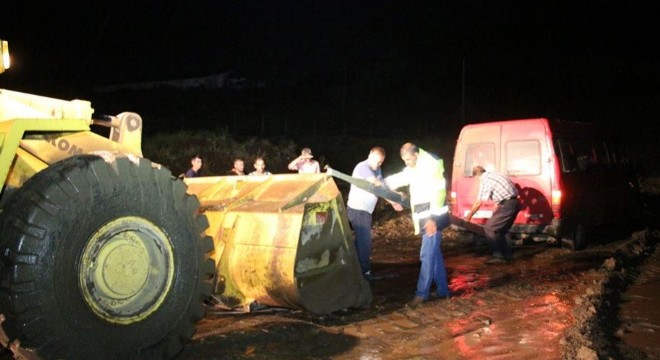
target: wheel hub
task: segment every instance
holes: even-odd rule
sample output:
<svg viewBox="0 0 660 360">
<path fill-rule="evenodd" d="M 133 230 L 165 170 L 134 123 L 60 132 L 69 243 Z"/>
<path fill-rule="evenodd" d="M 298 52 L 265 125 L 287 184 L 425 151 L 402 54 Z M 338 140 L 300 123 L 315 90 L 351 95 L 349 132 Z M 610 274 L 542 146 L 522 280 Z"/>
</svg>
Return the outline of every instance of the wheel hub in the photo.
<svg viewBox="0 0 660 360">
<path fill-rule="evenodd" d="M 168 237 L 159 227 L 145 219 L 137 217 L 123 217 L 112 221 L 100 228 L 90 239 L 83 252 L 80 263 L 79 282 L 85 301 L 97 316 L 113 323 L 126 324 L 142 320 L 155 311 L 163 302 L 171 286 L 174 277 L 173 256 L 173 249 Z"/>
<path fill-rule="evenodd" d="M 144 285 L 147 279 L 148 273 L 148 254 L 142 243 L 135 241 L 136 234 L 129 232 L 125 232 L 117 235 L 113 241 L 103 247 L 99 257 L 104 263 L 98 265 L 101 270 L 97 273 L 102 277 L 96 281 L 98 285 L 103 285 L 106 292 L 119 299 L 126 298 L 135 295 Z"/>
</svg>

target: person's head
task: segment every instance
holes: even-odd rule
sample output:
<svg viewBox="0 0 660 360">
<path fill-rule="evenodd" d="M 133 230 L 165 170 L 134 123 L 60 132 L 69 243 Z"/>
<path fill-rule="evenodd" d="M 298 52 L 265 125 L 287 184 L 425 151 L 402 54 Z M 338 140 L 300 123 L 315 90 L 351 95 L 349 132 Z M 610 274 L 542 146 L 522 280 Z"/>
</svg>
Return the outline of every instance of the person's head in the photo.
<svg viewBox="0 0 660 360">
<path fill-rule="evenodd" d="M 375 170 L 379 169 L 383 162 L 384 162 L 385 156 L 385 151 L 382 147 L 376 146 L 371 149 L 369 155 L 367 159 L 367 162 L 371 168 L 371 169 Z"/>
<path fill-rule="evenodd" d="M 265 161 L 263 157 L 258 157 L 255 159 L 254 166 L 255 170 L 259 173 L 263 173 L 266 167 Z"/>
<path fill-rule="evenodd" d="M 198 154 L 197 154 L 191 158 L 191 164 L 193 171 L 197 172 L 202 166 L 202 159 L 200 155 Z"/>
<path fill-rule="evenodd" d="M 236 158 L 235 160 L 234 158 L 233 166 L 235 170 L 242 173 L 244 170 L 244 162 L 242 159 L 238 158 Z"/>
<path fill-rule="evenodd" d="M 303 148 L 301 152 L 301 153 L 300 157 L 306 161 L 308 161 L 312 159 L 313 157 L 312 152 L 310 148 Z"/>
<path fill-rule="evenodd" d="M 485 168 L 479 165 L 477 165 L 472 168 L 472 175 L 475 176 L 479 177 L 484 173 L 486 172 Z"/>
<path fill-rule="evenodd" d="M 415 168 L 416 166 L 419 150 L 416 144 L 410 143 L 405 143 L 400 150 L 400 155 L 406 166 L 411 168 Z"/>
</svg>

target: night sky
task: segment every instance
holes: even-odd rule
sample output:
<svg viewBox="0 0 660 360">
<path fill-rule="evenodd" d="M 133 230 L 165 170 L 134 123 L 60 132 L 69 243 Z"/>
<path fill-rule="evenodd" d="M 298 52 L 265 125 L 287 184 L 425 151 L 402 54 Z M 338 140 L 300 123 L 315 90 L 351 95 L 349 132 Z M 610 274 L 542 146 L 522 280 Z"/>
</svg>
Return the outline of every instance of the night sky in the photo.
<svg viewBox="0 0 660 360">
<path fill-rule="evenodd" d="M 453 129 L 466 122 L 539 116 L 598 122 L 628 129 L 630 124 L 653 125 L 660 114 L 658 39 L 658 12 L 651 2 L 595 1 L 473 0 L 427 1 L 183 1 L 90 1 L 83 3 L 46 1 L 5 1 L 0 9 L 0 38 L 9 41 L 13 68 L 0 76 L 0 87 L 62 98 L 83 98 L 107 107 L 108 113 L 130 105 L 132 111 L 158 118 L 152 107 L 95 92 L 94 88 L 102 85 L 199 77 L 231 71 L 267 85 L 263 90 L 245 91 L 239 96 L 224 91 L 211 112 L 248 116 L 239 107 L 255 109 L 254 118 L 290 126 L 317 118 L 321 122 L 385 134 L 397 128 L 414 126 L 422 131 L 445 127 Z M 181 114 L 162 121 L 185 124 Z M 318 131 L 337 130 L 337 126 L 325 126 Z M 233 103 L 236 109 L 225 109 Z"/>
</svg>

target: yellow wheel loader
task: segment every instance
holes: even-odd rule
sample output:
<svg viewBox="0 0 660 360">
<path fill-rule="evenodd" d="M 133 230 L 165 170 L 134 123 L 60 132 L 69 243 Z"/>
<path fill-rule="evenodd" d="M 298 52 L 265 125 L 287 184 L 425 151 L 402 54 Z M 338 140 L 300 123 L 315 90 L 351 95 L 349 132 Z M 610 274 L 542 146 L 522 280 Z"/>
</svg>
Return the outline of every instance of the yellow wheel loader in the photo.
<svg viewBox="0 0 660 360">
<path fill-rule="evenodd" d="M 303 310 L 321 314 L 367 305 L 372 299 L 370 288 L 360 272 L 341 194 L 328 174 L 218 177 L 207 177 L 179 180 L 167 169 L 142 157 L 141 146 L 142 119 L 135 112 L 94 118 L 90 102 L 79 100 L 68 101 L 0 89 L 0 178 L 4 179 L 0 196 L 0 342 L 19 359 L 168 359 L 176 356 L 195 331 L 195 326 L 209 306 L 236 311 L 250 311 L 254 304 Z M 109 136 L 102 136 L 90 130 L 92 125 L 109 127 Z"/>
</svg>

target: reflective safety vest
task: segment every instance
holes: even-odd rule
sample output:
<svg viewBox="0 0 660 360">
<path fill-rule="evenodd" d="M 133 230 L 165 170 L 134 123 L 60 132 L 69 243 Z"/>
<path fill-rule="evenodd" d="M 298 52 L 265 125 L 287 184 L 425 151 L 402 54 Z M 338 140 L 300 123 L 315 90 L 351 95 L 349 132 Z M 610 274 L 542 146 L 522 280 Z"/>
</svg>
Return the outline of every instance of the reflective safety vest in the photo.
<svg viewBox="0 0 660 360">
<path fill-rule="evenodd" d="M 448 206 L 445 205 L 446 195 L 446 181 L 444 177 L 444 167 L 443 160 L 432 154 L 427 152 L 420 148 L 418 154 L 415 168 L 407 167 L 400 172 L 389 176 L 385 179 L 386 186 L 391 189 L 396 189 L 404 186 L 409 185 L 410 199 L 413 223 L 416 236 L 420 232 L 420 221 L 434 215 L 438 216 L 443 214 L 448 213 Z"/>
</svg>

